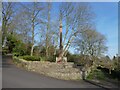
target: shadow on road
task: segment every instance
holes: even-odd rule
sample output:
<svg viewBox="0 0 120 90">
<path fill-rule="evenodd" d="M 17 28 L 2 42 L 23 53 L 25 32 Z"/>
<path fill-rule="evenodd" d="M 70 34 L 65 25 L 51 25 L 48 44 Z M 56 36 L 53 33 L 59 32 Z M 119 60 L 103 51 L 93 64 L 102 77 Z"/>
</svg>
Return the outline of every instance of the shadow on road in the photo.
<svg viewBox="0 0 120 90">
<path fill-rule="evenodd" d="M 106 90 L 115 90 L 119 88 L 114 88 L 105 86 L 100 84 L 101 83 L 97 83 L 93 81 L 87 80 L 83 80 L 86 82 L 97 86 Z"/>
<path fill-rule="evenodd" d="M 7 56 L 2 56 L 2 68 L 8 68 L 12 66 L 12 55 L 5 55 Z"/>
</svg>

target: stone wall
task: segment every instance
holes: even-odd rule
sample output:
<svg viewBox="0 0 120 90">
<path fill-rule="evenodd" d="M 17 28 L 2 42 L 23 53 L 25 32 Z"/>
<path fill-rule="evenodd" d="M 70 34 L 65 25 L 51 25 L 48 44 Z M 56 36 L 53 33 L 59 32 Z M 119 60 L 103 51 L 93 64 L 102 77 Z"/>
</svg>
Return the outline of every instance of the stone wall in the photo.
<svg viewBox="0 0 120 90">
<path fill-rule="evenodd" d="M 74 67 L 74 63 L 69 63 L 71 62 L 67 63 L 59 63 L 61 64 L 53 62 L 41 61 L 28 61 L 21 59 L 20 59 L 16 57 L 14 57 L 14 63 L 18 66 L 25 68 L 27 70 L 36 72 L 42 74 L 52 77 L 60 79 L 69 80 L 77 80 L 82 79 L 82 73 L 79 68 L 74 68 L 73 65 Z"/>
</svg>

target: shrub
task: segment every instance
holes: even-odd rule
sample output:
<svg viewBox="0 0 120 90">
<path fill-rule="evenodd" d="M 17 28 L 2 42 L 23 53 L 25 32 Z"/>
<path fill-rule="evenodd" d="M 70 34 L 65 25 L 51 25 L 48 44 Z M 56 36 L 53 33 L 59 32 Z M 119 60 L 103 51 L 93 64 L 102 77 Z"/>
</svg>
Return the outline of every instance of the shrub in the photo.
<svg viewBox="0 0 120 90">
<path fill-rule="evenodd" d="M 56 61 L 56 55 L 52 55 L 54 56 L 49 56 L 47 59 L 47 61 L 54 62 Z"/>
<path fill-rule="evenodd" d="M 93 59 L 86 55 L 79 55 L 81 56 L 77 56 L 74 61 L 74 63 L 80 65 L 85 66 L 85 65 L 89 66 L 89 67 L 93 65 Z"/>
<path fill-rule="evenodd" d="M 4 47 L 6 48 L 3 48 L 2 53 L 2 55 L 6 55 L 9 51 L 8 48 Z"/>
<path fill-rule="evenodd" d="M 17 57 L 21 55 L 18 53 L 13 53 L 13 55 Z"/>
<path fill-rule="evenodd" d="M 43 56 L 39 58 L 42 60 L 40 61 L 44 61 L 48 59 L 44 56 L 43 58 Z"/>
<path fill-rule="evenodd" d="M 106 68 L 96 67 L 101 70 L 107 78 L 120 80 L 120 72 L 115 70 L 111 70 L 111 74 L 109 74 L 109 70 L 110 69 Z"/>
<path fill-rule="evenodd" d="M 33 56 L 23 56 L 22 58 L 28 61 L 40 61 L 41 59 L 41 57 Z"/>
<path fill-rule="evenodd" d="M 72 55 L 71 55 L 67 57 L 68 60 L 66 61 L 70 62 L 74 62 L 75 57 Z"/>
<path fill-rule="evenodd" d="M 8 53 L 7 50 L 2 50 L 2 55 L 6 55 Z"/>
<path fill-rule="evenodd" d="M 16 53 L 20 55 L 18 56 L 21 56 L 26 55 L 26 51 L 27 53 L 26 49 L 27 51 L 26 46 L 26 45 L 20 41 L 19 41 L 15 43 L 15 47 L 13 49 L 13 53 Z"/>
<path fill-rule="evenodd" d="M 105 80 L 106 76 L 105 76 L 104 72 L 100 71 L 102 70 L 97 69 L 93 71 L 92 71 L 87 78 L 88 79 L 94 79 Z"/>
<path fill-rule="evenodd" d="M 79 55 L 67 55 L 67 59 L 69 60 L 66 61 L 70 62 L 74 62 L 79 59 Z"/>
</svg>

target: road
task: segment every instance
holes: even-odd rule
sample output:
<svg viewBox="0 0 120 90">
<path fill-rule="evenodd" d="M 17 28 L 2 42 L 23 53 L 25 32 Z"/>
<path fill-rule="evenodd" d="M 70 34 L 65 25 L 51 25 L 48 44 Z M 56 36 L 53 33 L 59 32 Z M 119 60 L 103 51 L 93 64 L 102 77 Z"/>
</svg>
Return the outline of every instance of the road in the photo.
<svg viewBox="0 0 120 90">
<path fill-rule="evenodd" d="M 35 73 L 31 72 L 18 68 L 10 62 L 12 61 L 10 57 L 3 57 L 3 64 L 2 68 L 3 66 L 2 73 L 2 88 L 101 88 L 97 86 L 81 80 L 82 81 L 70 81 L 60 80 L 49 77 Z"/>
</svg>

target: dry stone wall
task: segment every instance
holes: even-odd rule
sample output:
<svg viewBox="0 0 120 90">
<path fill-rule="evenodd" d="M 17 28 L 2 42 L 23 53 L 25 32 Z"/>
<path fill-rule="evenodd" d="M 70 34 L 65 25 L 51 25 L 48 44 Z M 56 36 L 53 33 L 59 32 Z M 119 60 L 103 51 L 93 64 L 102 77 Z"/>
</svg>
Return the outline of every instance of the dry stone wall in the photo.
<svg viewBox="0 0 120 90">
<path fill-rule="evenodd" d="M 59 63 L 61 64 L 53 62 L 41 61 L 28 61 L 21 59 L 20 59 L 16 57 L 14 57 L 14 63 L 19 66 L 24 68 L 30 71 L 32 71 L 42 74 L 52 77 L 60 79 L 69 80 L 77 80 L 82 79 L 82 73 L 79 68 L 74 68 L 73 65 L 74 67 L 74 63 Z"/>
</svg>

